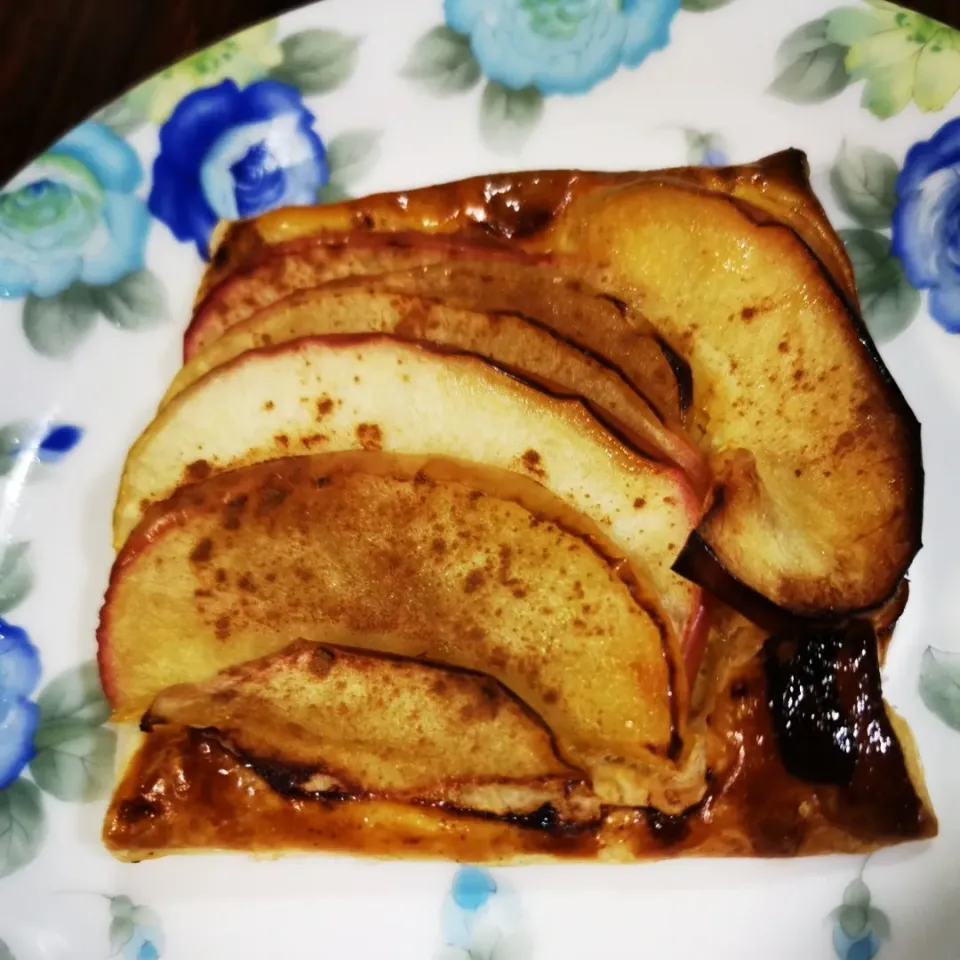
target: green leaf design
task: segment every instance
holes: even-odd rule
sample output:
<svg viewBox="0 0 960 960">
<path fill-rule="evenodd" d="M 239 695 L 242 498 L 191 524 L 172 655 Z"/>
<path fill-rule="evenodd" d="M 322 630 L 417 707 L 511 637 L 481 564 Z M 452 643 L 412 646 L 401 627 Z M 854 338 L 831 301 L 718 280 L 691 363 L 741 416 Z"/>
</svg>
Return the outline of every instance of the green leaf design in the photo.
<svg viewBox="0 0 960 960">
<path fill-rule="evenodd" d="M 342 186 L 336 182 L 330 181 L 318 190 L 316 196 L 316 202 L 319 204 L 332 204 L 339 203 L 343 201 L 353 199 L 352 195 Z"/>
<path fill-rule="evenodd" d="M 491 80 L 484 89 L 481 104 L 480 130 L 482 138 L 492 149 L 503 152 L 510 152 L 518 150 L 542 117 L 544 102 L 543 96 L 535 87 L 527 87 L 517 91 Z"/>
<path fill-rule="evenodd" d="M 698 13 L 711 11 L 729 4 L 733 0 L 682 0 L 681 7 L 685 11 Z"/>
<path fill-rule="evenodd" d="M 25 335 L 33 348 L 42 355 L 54 358 L 65 358 L 70 356 L 89 333 L 95 322 L 98 310 L 89 286 L 78 282 L 59 294 L 46 298 L 38 298 L 31 294 L 26 299 L 23 311 L 22 322 Z"/>
<path fill-rule="evenodd" d="M 922 656 L 920 675 L 920 696 L 927 708 L 953 729 L 960 730 L 960 655 L 936 650 L 929 646 Z"/>
<path fill-rule="evenodd" d="M 133 938 L 135 931 L 135 923 L 128 917 L 123 917 L 114 915 L 110 923 L 109 932 L 110 949 L 111 955 L 115 955 L 119 954 L 125 945 Z"/>
<path fill-rule="evenodd" d="M 128 93 L 103 107 L 92 116 L 91 120 L 109 127 L 120 137 L 125 137 L 135 132 L 146 122 L 146 118 L 142 111 L 142 98 L 133 97 Z"/>
<path fill-rule="evenodd" d="M 444 26 L 438 26 L 425 33 L 415 44 L 401 73 L 405 76 L 417 82 L 433 93 L 442 96 L 466 92 L 480 81 L 481 69 L 470 47 L 469 38 Z"/>
<path fill-rule="evenodd" d="M 315 28 L 291 35 L 280 42 L 284 60 L 270 72 L 271 78 L 298 88 L 302 93 L 311 95 L 328 93 L 343 85 L 355 70 L 360 39 L 334 30 Z"/>
<path fill-rule="evenodd" d="M 6 613 L 20 603 L 28 594 L 32 588 L 34 580 L 28 556 L 29 544 L 25 542 L 12 543 L 0 552 L 0 614 Z"/>
<path fill-rule="evenodd" d="M 889 940 L 891 936 L 891 925 L 889 919 L 886 914 L 875 908 L 868 909 L 868 921 L 871 928 L 878 938 L 882 940 Z"/>
<path fill-rule="evenodd" d="M 776 76 L 770 88 L 771 92 L 782 98 L 798 104 L 818 103 L 836 95 L 848 85 L 850 79 L 845 67 L 846 47 L 829 41 L 827 34 L 828 21 L 824 18 L 803 25 L 787 36 L 778 49 L 776 56 Z"/>
<path fill-rule="evenodd" d="M 110 903 L 111 916 L 115 918 L 127 919 L 131 919 L 135 908 L 131 899 L 124 895 L 119 895 L 111 898 Z"/>
<path fill-rule="evenodd" d="M 150 269 L 143 269 L 127 275 L 111 285 L 90 288 L 92 299 L 99 311 L 108 322 L 121 329 L 136 330 L 155 325 L 166 317 L 166 296 L 162 283 Z"/>
<path fill-rule="evenodd" d="M 72 721 L 96 727 L 109 719 L 111 709 L 101 687 L 97 665 L 91 661 L 64 672 L 44 687 L 37 699 L 41 726 L 62 721 Z"/>
<path fill-rule="evenodd" d="M 74 802 L 88 802 L 101 796 L 111 784 L 116 750 L 116 733 L 108 728 L 70 720 L 41 723 L 34 737 L 34 745 L 37 752 L 30 764 L 30 769 L 36 783 L 41 789 L 63 801 Z"/>
<path fill-rule="evenodd" d="M 916 317 L 921 301 L 920 293 L 909 283 L 898 258 L 891 253 L 890 239 L 882 234 L 866 229 L 839 230 L 853 265 L 865 322 L 876 343 L 887 342 L 905 330 Z"/>
<path fill-rule="evenodd" d="M 868 920 L 867 910 L 859 906 L 845 906 L 840 909 L 838 919 L 841 927 L 848 937 L 852 938 L 856 938 L 863 934 L 866 929 Z"/>
<path fill-rule="evenodd" d="M 862 226 L 872 228 L 889 228 L 896 204 L 895 185 L 898 173 L 897 164 L 891 157 L 870 147 L 859 147 L 844 145 L 831 171 L 830 177 L 831 185 L 838 202 L 845 212 Z"/>
<path fill-rule="evenodd" d="M 0 793 L 0 878 L 7 876 L 24 866 L 35 858 L 46 835 L 46 821 L 41 794 L 37 786 L 28 780 L 22 778 L 15 781 Z"/>
<path fill-rule="evenodd" d="M 330 170 L 330 183 L 343 190 L 367 174 L 374 164 L 378 156 L 381 134 L 373 130 L 357 130 L 341 134 L 330 141 L 327 146 L 327 157 Z"/>
<path fill-rule="evenodd" d="M 845 907 L 856 907 L 865 909 L 870 906 L 871 897 L 869 889 L 861 877 L 856 877 L 844 890 L 842 901 Z"/>
</svg>

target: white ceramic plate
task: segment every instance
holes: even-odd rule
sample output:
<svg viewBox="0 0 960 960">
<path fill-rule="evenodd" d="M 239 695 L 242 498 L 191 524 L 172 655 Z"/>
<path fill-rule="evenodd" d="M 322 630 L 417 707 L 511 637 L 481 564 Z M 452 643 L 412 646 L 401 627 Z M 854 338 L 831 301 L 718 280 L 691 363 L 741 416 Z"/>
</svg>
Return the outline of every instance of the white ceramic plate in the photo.
<svg viewBox="0 0 960 960">
<path fill-rule="evenodd" d="M 960 211 L 960 34 L 880 0 L 684 0 L 328 0 L 248 31 L 156 76 L 69 134 L 0 192 L 0 792 L 0 957 L 27 960 L 121 956 L 127 960 L 288 957 L 497 960 L 830 958 L 960 958 L 960 660 L 960 564 L 956 559 L 960 340 Z M 92 664 L 97 613 L 110 564 L 109 517 L 122 459 L 178 366 L 181 336 L 213 223 L 280 205 L 417 185 L 509 168 L 578 167 L 608 169 L 749 161 L 792 145 L 808 152 L 817 189 L 853 254 L 868 320 L 886 361 L 923 424 L 927 475 L 925 547 L 913 567 L 911 599 L 884 671 L 886 694 L 916 733 L 941 827 L 939 838 L 857 859 L 671 862 L 628 867 L 572 866 L 481 871 L 440 863 L 382 863 L 315 856 L 260 862 L 237 856 L 175 858 L 136 865 L 118 865 L 99 847 L 99 824 L 114 762 L 115 740 Z"/>
</svg>

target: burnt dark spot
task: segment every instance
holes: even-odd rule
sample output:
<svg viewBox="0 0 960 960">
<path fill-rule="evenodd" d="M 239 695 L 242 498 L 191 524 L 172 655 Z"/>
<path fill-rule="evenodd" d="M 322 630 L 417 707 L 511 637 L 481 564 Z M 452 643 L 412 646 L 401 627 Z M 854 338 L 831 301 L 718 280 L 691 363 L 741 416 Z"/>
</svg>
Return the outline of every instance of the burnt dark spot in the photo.
<svg viewBox="0 0 960 960">
<path fill-rule="evenodd" d="M 747 306 L 742 308 L 741 313 L 741 317 L 744 321 L 748 322 L 753 319 L 757 312 L 756 308 L 752 306 Z"/>
<path fill-rule="evenodd" d="M 748 684 L 742 680 L 737 680 L 730 686 L 730 697 L 736 700 L 743 699 L 749 696 L 750 693 Z"/>
<path fill-rule="evenodd" d="M 224 640 L 230 636 L 230 621 L 229 617 L 221 616 L 215 622 L 214 626 L 217 639 Z"/>
<path fill-rule="evenodd" d="M 199 459 L 189 464 L 185 469 L 185 478 L 187 482 L 198 482 L 206 479 L 212 474 L 212 468 L 209 462 L 204 459 Z"/>
<path fill-rule="evenodd" d="M 215 579 L 216 583 L 221 585 L 225 583 L 227 579 L 227 574 L 226 570 L 222 568 L 218 568 L 215 574 Z"/>
<path fill-rule="evenodd" d="M 255 585 L 252 578 L 249 574 L 245 573 L 237 579 L 237 587 L 244 592 L 255 593 L 256 591 Z"/>
<path fill-rule="evenodd" d="M 326 396 L 317 401 L 317 421 L 322 420 L 325 416 L 331 412 L 334 406 L 334 401 L 328 396 Z"/>
<path fill-rule="evenodd" d="M 689 832 L 689 822 L 686 814 L 673 815 L 667 814 L 653 808 L 645 808 L 643 812 L 650 834 L 664 846 L 671 846 L 685 840 Z"/>
<path fill-rule="evenodd" d="M 521 459 L 526 469 L 535 476 L 541 478 L 545 477 L 545 471 L 542 465 L 542 458 L 538 451 L 532 449 L 528 449 L 522 454 Z"/>
<path fill-rule="evenodd" d="M 258 510 L 261 512 L 276 508 L 286 500 L 290 492 L 277 487 L 267 486 L 260 491 L 258 506 Z"/>
<path fill-rule="evenodd" d="M 276 406 L 272 400 L 268 400 L 263 403 L 263 410 L 268 412 L 273 410 Z"/>
<path fill-rule="evenodd" d="M 240 528 L 242 515 L 248 501 L 247 495 L 241 494 L 230 499 L 224 506 L 222 516 L 222 524 L 225 529 L 234 530 Z"/>
<path fill-rule="evenodd" d="M 645 506 L 646 502 L 645 498 L 640 497 L 635 499 L 633 505 L 635 509 L 641 509 Z"/>
<path fill-rule="evenodd" d="M 373 231 L 375 224 L 373 217 L 369 213 L 360 211 L 354 215 L 354 221 L 356 228 L 367 231 Z"/>
<path fill-rule="evenodd" d="M 382 445 L 383 437 L 381 429 L 377 424 L 367 423 L 360 423 L 356 429 L 356 436 L 359 443 L 364 450 L 382 450 Z"/>
<path fill-rule="evenodd" d="M 195 563 L 205 563 L 209 561 L 212 555 L 213 549 L 213 544 L 211 539 L 207 537 L 199 540 L 190 554 L 190 560 Z"/>
<path fill-rule="evenodd" d="M 327 476 L 324 476 L 315 478 L 315 485 L 317 489 L 323 488 L 330 485 L 332 482 L 331 478 Z"/>
<path fill-rule="evenodd" d="M 290 443 L 289 438 L 286 434 L 280 434 L 274 435 L 274 439 L 277 444 L 285 449 L 289 447 Z"/>
<path fill-rule="evenodd" d="M 546 803 L 529 814 L 508 814 L 502 818 L 507 822 L 525 828 L 554 832 L 563 829 L 566 825 L 556 810 L 550 803 Z"/>
<path fill-rule="evenodd" d="M 471 571 L 465 579 L 464 592 L 468 594 L 473 594 L 483 584 L 485 577 L 483 570 L 478 568 Z"/>
<path fill-rule="evenodd" d="M 150 820 L 163 815 L 164 810 L 163 805 L 159 802 L 140 797 L 132 800 L 123 801 L 119 806 L 117 815 L 119 820 L 128 825 L 135 825 L 145 820 Z"/>
<path fill-rule="evenodd" d="M 477 224 L 493 236 L 506 239 L 519 239 L 530 237 L 543 230 L 554 218 L 563 202 L 551 204 L 534 196 L 528 196 L 521 203 L 512 188 L 491 194 L 486 206 L 486 219 Z"/>
<path fill-rule="evenodd" d="M 780 755 L 786 770 L 796 778 L 819 784 L 833 784 L 845 788 L 843 799 L 865 833 L 891 832 L 904 837 L 921 833 L 924 823 L 923 807 L 912 784 L 903 754 L 882 700 L 877 638 L 872 625 L 866 620 L 855 620 L 839 628 L 810 628 L 782 633 L 767 640 L 763 652 L 768 702 Z"/>
</svg>

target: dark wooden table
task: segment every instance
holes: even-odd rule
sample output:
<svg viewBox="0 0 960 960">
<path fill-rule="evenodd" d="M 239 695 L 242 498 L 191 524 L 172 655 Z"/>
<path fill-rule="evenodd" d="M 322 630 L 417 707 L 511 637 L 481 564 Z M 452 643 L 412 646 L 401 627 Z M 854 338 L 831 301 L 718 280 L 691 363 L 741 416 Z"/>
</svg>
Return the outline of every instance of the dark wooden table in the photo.
<svg viewBox="0 0 960 960">
<path fill-rule="evenodd" d="M 0 184 L 67 129 L 128 87 L 187 54 L 245 26 L 301 5 L 299 0 L 0 0 L 0 101 L 3 111 L 3 135 L 0 139 Z M 960 0 L 913 0 L 912 7 L 960 28 Z"/>
</svg>

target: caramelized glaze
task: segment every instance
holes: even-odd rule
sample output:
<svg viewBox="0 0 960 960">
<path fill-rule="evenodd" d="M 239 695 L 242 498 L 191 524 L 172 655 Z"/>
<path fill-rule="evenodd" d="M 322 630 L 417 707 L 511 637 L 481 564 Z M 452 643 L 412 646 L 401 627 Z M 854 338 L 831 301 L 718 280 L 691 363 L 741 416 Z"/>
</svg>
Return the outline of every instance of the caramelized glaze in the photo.
<svg viewBox="0 0 960 960">
<path fill-rule="evenodd" d="M 215 741 L 201 733 L 171 728 L 151 733 L 132 762 L 114 798 L 103 831 L 108 848 L 131 861 L 185 850 L 222 849 L 269 853 L 303 849 L 385 857 L 440 857 L 481 862 L 521 862 L 546 858 L 625 860 L 699 854 L 773 856 L 866 851 L 891 843 L 935 835 L 936 820 L 912 785 L 907 764 L 880 699 L 875 639 L 867 624 L 828 636 L 776 638 L 737 671 L 719 695 L 707 722 L 711 744 L 709 789 L 703 801 L 679 817 L 648 810 L 609 809 L 600 826 L 559 829 L 547 810 L 519 819 L 472 815 L 438 806 L 403 805 L 377 800 L 326 801 L 283 796 Z M 808 751 L 802 772 L 827 782 L 804 780 L 789 743 L 790 734 L 807 723 L 804 697 L 810 695 L 821 708 L 837 709 L 851 746 L 840 777 L 830 748 Z"/>
</svg>

